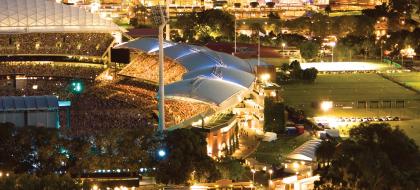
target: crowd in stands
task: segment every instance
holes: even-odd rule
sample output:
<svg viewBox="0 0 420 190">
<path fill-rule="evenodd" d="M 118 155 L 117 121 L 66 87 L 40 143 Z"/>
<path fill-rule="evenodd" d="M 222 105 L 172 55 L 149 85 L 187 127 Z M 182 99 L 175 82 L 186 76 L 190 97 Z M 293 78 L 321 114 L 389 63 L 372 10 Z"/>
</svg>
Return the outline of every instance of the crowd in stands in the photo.
<svg viewBox="0 0 420 190">
<path fill-rule="evenodd" d="M 0 96 L 9 96 L 56 95 L 62 100 L 66 100 L 70 99 L 72 103 L 70 110 L 71 126 L 68 130 L 75 135 L 79 135 L 96 133 L 106 128 L 112 128 L 149 127 L 156 126 L 157 122 L 156 116 L 157 110 L 157 86 L 152 84 L 145 83 L 141 80 L 125 77 L 118 77 L 111 81 L 98 81 L 94 82 L 95 77 L 105 70 L 101 65 L 73 63 L 39 62 L 5 62 L 0 64 Z M 210 105 L 203 103 L 191 102 L 182 100 L 166 99 L 165 103 L 166 115 L 166 126 L 178 124 L 188 119 L 211 109 Z M 72 94 L 67 88 L 70 81 L 74 78 L 82 78 L 85 84 L 85 92 L 79 95 Z M 24 85 L 26 89 L 16 89 L 13 85 L 13 79 L 9 76 L 23 73 L 27 78 Z M 60 112 L 61 118 L 61 127 L 66 130 L 65 114 Z"/>
<path fill-rule="evenodd" d="M 178 100 L 168 99 L 169 100 L 165 100 L 165 104 L 166 118 L 168 120 L 168 124 L 179 124 L 186 120 L 195 116 L 198 114 L 204 113 L 210 109 L 212 107 L 208 105 L 208 104 Z"/>
<path fill-rule="evenodd" d="M 145 80 L 150 81 L 154 83 L 158 83 L 159 79 L 159 65 L 158 61 L 157 56 L 141 53 L 136 55 L 132 62 L 124 68 L 118 73 L 121 75 L 128 76 Z M 164 70 L 165 74 L 164 79 L 165 84 L 174 83 L 172 82 L 178 81 L 182 79 L 182 75 L 188 71 L 181 65 L 165 58 L 164 65 Z"/>
<path fill-rule="evenodd" d="M 21 54 L 40 55 L 72 55 L 95 56 L 102 56 L 108 47 L 110 46 L 114 39 L 112 35 L 108 33 L 20 33 L 18 34 L 0 34 L 0 55 Z"/>
<path fill-rule="evenodd" d="M 13 86 L 13 81 L 5 79 L 0 79 L 0 96 L 35 96 L 54 95 L 59 97 L 59 99 L 65 99 L 69 94 L 68 88 L 67 88 L 69 84 L 69 80 L 63 79 L 54 78 L 36 77 L 37 78 L 32 78 L 25 80 L 25 83 L 23 83 L 19 86 L 20 88 Z M 84 84 L 91 85 L 87 80 Z"/>
<path fill-rule="evenodd" d="M 78 135 L 94 133 L 102 129 L 111 128 L 121 128 L 154 126 L 158 123 L 154 114 L 157 110 L 157 94 L 151 85 L 142 83 L 122 80 L 114 83 L 106 83 L 98 84 L 91 88 L 85 93 L 72 99 L 71 118 L 72 125 L 71 132 Z M 166 115 L 166 125 L 169 126 L 179 123 L 206 111 L 211 108 L 208 104 L 167 99 L 165 103 Z"/>
<path fill-rule="evenodd" d="M 46 62 L 0 62 L 0 75 L 9 75 L 22 74 L 28 76 L 37 76 L 60 77 L 66 77 L 88 79 L 93 79 L 103 71 L 104 69 L 102 65 L 97 65 L 77 63 L 68 63 Z"/>
</svg>

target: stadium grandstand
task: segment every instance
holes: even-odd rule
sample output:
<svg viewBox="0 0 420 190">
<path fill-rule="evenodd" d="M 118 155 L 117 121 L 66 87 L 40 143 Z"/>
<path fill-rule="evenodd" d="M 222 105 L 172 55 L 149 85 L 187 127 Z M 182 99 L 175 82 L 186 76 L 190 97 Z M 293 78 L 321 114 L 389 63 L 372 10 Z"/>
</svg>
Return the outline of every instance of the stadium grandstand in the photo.
<svg viewBox="0 0 420 190">
<path fill-rule="evenodd" d="M 98 15 L 91 13 L 87 10 L 47 0 L 0 0 L 0 40 L 0 56 L 4 60 L 25 60 L 25 58 L 29 60 L 39 59 L 44 60 L 52 56 L 55 57 L 60 56 L 68 58 L 69 56 L 99 58 L 103 58 L 107 57 L 107 52 L 113 43 L 121 40 L 121 35 L 120 28 L 110 20 L 103 19 Z"/>
<path fill-rule="evenodd" d="M 165 92 L 165 98 L 171 99 L 206 103 L 222 110 L 233 106 L 242 101 L 249 94 L 253 87 L 255 79 L 254 72 L 255 62 L 248 62 L 228 54 L 214 51 L 204 47 L 180 43 L 164 42 L 164 51 L 167 59 L 164 64 L 165 70 L 165 78 L 175 79 L 171 76 L 181 75 L 183 79 L 171 83 L 166 79 Z M 159 44 L 157 38 L 140 38 L 116 46 L 116 48 L 125 48 L 134 50 L 146 57 L 152 56 L 156 59 Z M 150 67 L 150 62 L 147 57 L 146 59 L 136 59 L 119 73 L 123 75 L 135 77 L 141 76 L 146 78 L 139 78 L 145 80 L 152 81 L 157 84 L 158 76 L 151 76 L 137 75 L 137 72 L 142 73 Z M 182 67 L 182 73 L 177 69 L 171 69 L 174 67 Z M 130 72 L 127 72 L 127 68 L 130 68 Z M 136 67 L 130 66 L 135 63 Z M 156 65 L 156 74 L 158 69 Z M 154 64 L 159 65 L 156 61 Z"/>
<path fill-rule="evenodd" d="M 214 51 L 204 47 L 180 43 L 169 42 L 165 41 L 164 46 L 165 59 L 164 63 L 165 77 L 165 96 L 166 122 L 167 130 L 171 130 L 179 128 L 192 128 L 206 132 L 207 136 L 207 148 L 209 156 L 217 157 L 232 153 L 235 149 L 238 143 L 238 135 L 239 127 L 237 114 L 233 114 L 233 109 L 242 103 L 246 99 L 252 99 L 260 94 L 253 92 L 256 79 L 255 75 L 257 62 L 253 61 L 246 61 L 225 53 Z M 140 38 L 117 45 L 115 48 L 123 48 L 132 50 L 132 52 L 136 52 L 137 56 L 124 68 L 119 73 L 120 76 L 127 76 L 134 80 L 147 81 L 157 88 L 158 78 L 158 68 L 157 55 L 159 47 L 158 39 L 154 38 Z M 254 108 L 247 109 L 253 111 L 258 112 L 261 110 Z M 153 108 L 157 103 L 157 99 L 153 99 Z M 143 100 L 147 98 L 140 96 L 138 100 Z M 252 118 L 253 113 L 248 113 L 251 117 Z M 139 103 L 141 101 L 133 101 Z M 138 106 L 143 107 L 148 105 Z"/>
</svg>

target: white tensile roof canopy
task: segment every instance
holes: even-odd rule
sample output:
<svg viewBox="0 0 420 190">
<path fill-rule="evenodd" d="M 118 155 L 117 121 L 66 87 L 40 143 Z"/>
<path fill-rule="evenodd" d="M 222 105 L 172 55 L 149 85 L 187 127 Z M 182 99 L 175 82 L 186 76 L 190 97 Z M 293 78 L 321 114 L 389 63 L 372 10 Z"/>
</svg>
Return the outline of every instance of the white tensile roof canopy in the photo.
<svg viewBox="0 0 420 190">
<path fill-rule="evenodd" d="M 315 151 L 319 146 L 321 144 L 322 140 L 318 139 L 314 139 L 306 142 L 302 145 L 297 148 L 291 153 L 287 156 L 288 159 L 306 161 L 316 161 Z"/>
<path fill-rule="evenodd" d="M 0 0 L 0 33 L 38 32 L 69 32 L 73 31 L 82 32 L 103 32 L 118 31 L 119 27 L 110 20 L 103 19 L 98 15 L 91 13 L 84 9 L 62 4 L 49 0 Z"/>
<path fill-rule="evenodd" d="M 188 72 L 183 75 L 183 80 L 165 85 L 165 98 L 194 100 L 218 106 L 220 108 L 226 108 L 237 104 L 249 93 L 255 80 L 254 69 L 254 65 L 241 59 L 228 54 L 214 51 L 204 47 L 180 43 L 164 42 L 164 52 L 166 57 L 182 65 Z M 149 54 L 156 54 L 159 49 L 158 39 L 154 38 L 140 38 L 118 45 L 114 48 L 121 48 L 134 49 Z"/>
</svg>

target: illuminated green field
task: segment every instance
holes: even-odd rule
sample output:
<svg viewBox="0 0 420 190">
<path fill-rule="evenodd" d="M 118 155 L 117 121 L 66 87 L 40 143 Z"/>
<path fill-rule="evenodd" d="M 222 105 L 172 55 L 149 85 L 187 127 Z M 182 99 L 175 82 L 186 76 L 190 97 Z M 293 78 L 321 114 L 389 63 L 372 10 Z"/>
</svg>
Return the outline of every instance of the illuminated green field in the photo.
<svg viewBox="0 0 420 190">
<path fill-rule="evenodd" d="M 395 115 L 404 116 L 409 115 L 412 117 L 409 113 L 413 112 L 417 115 L 420 108 L 420 96 L 415 92 L 382 77 L 377 74 L 332 74 L 328 75 L 319 75 L 314 83 L 300 83 L 283 85 L 284 90 L 283 95 L 286 104 L 305 111 L 308 116 L 319 116 L 333 113 L 335 115 L 344 117 L 351 116 L 368 116 Z M 377 109 L 357 109 L 357 103 L 361 101 L 371 102 L 372 101 L 389 101 L 393 101 L 400 100 L 404 100 L 406 105 L 404 109 L 391 108 Z M 332 101 L 336 104 L 341 104 L 328 113 L 325 113 L 320 110 L 318 104 L 323 101 Z M 342 107 L 348 108 L 343 109 Z"/>
<path fill-rule="evenodd" d="M 420 95 L 414 91 L 404 87 L 390 80 L 384 78 L 377 74 L 339 74 L 319 75 L 314 83 L 300 83 L 283 85 L 284 90 L 283 95 L 286 104 L 295 108 L 304 110 L 308 117 L 368 117 L 397 116 L 405 120 L 391 123 L 391 125 L 400 125 L 403 130 L 418 143 L 420 143 Z M 394 106 L 390 108 L 362 108 L 358 107 L 358 102 L 362 101 L 369 102 L 373 101 L 384 102 L 382 101 L 392 101 L 403 100 L 405 103 L 404 108 L 397 108 Z M 327 100 L 334 102 L 335 107 L 328 111 L 322 111 L 317 103 Z M 415 82 L 416 75 L 410 73 L 409 75 L 399 75 L 395 74 L 394 76 L 411 82 Z"/>
<path fill-rule="evenodd" d="M 386 75 L 399 82 L 403 84 L 413 88 L 419 91 L 420 91 L 420 72 L 406 72 L 402 73 L 394 73 L 386 74 Z"/>
</svg>

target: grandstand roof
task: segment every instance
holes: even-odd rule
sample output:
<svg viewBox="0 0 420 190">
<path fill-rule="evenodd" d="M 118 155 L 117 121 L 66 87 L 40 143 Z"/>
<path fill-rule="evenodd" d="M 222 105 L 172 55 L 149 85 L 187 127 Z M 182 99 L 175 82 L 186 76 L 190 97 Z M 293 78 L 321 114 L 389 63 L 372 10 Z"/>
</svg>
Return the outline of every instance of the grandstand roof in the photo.
<svg viewBox="0 0 420 190">
<path fill-rule="evenodd" d="M 51 110 L 58 109 L 58 101 L 57 97 L 53 96 L 29 96 L 25 97 L 25 96 L 20 97 L 16 96 L 2 96 L 4 97 L 0 97 L 0 112 L 5 111 L 16 111 L 37 110 Z"/>
<path fill-rule="evenodd" d="M 151 53 L 155 52 L 159 50 L 159 43 L 158 39 L 154 38 L 150 38 L 146 37 L 147 38 L 140 38 L 130 41 L 120 44 L 116 47 L 121 48 L 125 48 L 138 50 L 142 51 L 146 53 Z M 164 47 L 164 48 L 172 45 L 172 43 L 170 42 L 165 41 L 163 45 Z"/>
<path fill-rule="evenodd" d="M 229 54 L 214 51 L 204 47 L 179 43 L 165 42 L 164 47 L 164 52 L 165 56 L 184 66 L 189 71 L 183 77 L 184 81 L 179 81 L 165 86 L 165 96 L 169 98 L 181 98 L 193 99 L 216 105 L 220 107 L 230 106 L 242 100 L 244 93 L 248 93 L 255 79 L 254 73 L 254 65 Z M 116 48 L 122 48 L 135 49 L 149 54 L 158 52 L 159 47 L 158 39 L 154 38 L 141 38 L 118 45 Z"/>
<path fill-rule="evenodd" d="M 316 159 L 315 152 L 319 145 L 321 144 L 322 140 L 318 139 L 313 139 L 315 140 L 310 140 L 306 142 L 302 145 L 297 148 L 291 153 L 286 157 L 289 159 L 306 161 L 315 161 Z"/>
<path fill-rule="evenodd" d="M 223 103 L 227 100 L 232 98 L 236 95 L 240 95 L 243 90 L 246 90 L 246 88 L 234 83 L 223 81 L 225 80 L 211 78 L 201 77 L 196 77 L 196 78 L 179 81 L 165 86 L 165 97 L 182 97 L 194 99 L 210 103 L 214 103 L 220 106 Z"/>
<path fill-rule="evenodd" d="M 190 71 L 206 68 L 208 67 L 221 66 L 231 67 L 242 70 L 246 72 L 253 73 L 253 68 L 255 65 L 251 62 L 245 61 L 229 54 L 214 51 L 208 48 L 199 46 L 179 43 L 174 43 L 166 41 L 164 43 L 164 50 L 165 56 L 175 60 L 181 64 Z M 118 48 L 123 48 L 134 49 L 139 50 L 146 53 L 156 53 L 159 49 L 159 44 L 158 39 L 154 38 L 139 38 L 132 41 L 126 42 L 115 47 Z"/>
<path fill-rule="evenodd" d="M 239 70 L 227 67 L 221 67 L 215 66 L 217 67 L 210 67 L 199 70 L 193 71 L 186 73 L 183 77 L 184 81 L 186 79 L 192 79 L 197 77 L 202 76 L 213 78 L 220 79 L 238 84 L 246 88 L 250 88 L 255 79 L 255 76 L 249 73 Z"/>
<path fill-rule="evenodd" d="M 84 9 L 55 2 L 51 0 L 0 0 L 0 33 L 29 32 L 69 32 L 74 31 L 87 32 L 110 31 L 115 31 L 119 30 L 119 27 L 111 21 L 101 18 L 99 15 L 91 13 Z"/>
</svg>

